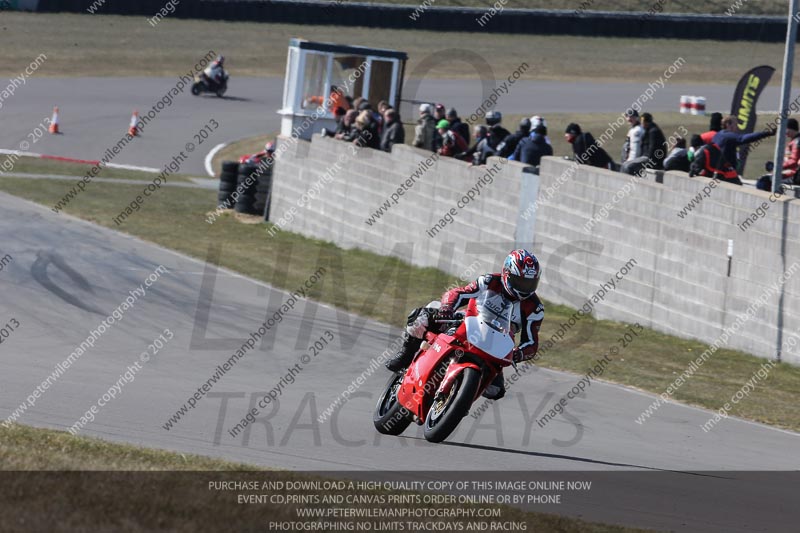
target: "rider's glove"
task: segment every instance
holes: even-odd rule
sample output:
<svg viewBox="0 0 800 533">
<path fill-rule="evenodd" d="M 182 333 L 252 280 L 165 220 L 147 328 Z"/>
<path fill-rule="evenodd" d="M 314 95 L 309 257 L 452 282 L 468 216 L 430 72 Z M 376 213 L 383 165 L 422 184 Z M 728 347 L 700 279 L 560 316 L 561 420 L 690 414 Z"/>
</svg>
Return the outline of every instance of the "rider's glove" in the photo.
<svg viewBox="0 0 800 533">
<path fill-rule="evenodd" d="M 518 348 L 514 348 L 512 352 L 512 359 L 514 363 L 518 363 L 523 361 L 527 359 L 523 354 L 522 350 Z"/>
<path fill-rule="evenodd" d="M 438 320 L 452 320 L 454 317 L 454 311 L 452 307 L 446 305 L 439 308 L 437 315 Z"/>
</svg>

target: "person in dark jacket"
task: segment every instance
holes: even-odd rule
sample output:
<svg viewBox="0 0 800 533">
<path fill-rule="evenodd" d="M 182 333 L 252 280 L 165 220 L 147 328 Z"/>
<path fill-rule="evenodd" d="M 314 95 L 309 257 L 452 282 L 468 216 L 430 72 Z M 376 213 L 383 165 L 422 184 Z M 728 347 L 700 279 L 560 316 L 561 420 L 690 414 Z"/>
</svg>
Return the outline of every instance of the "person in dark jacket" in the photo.
<svg viewBox="0 0 800 533">
<path fill-rule="evenodd" d="M 653 120 L 651 113 L 643 113 L 641 116 L 641 125 L 644 130 L 642 141 L 641 157 L 635 158 L 622 165 L 621 171 L 630 175 L 638 175 L 644 168 L 655 169 L 663 169 L 663 164 L 668 152 L 668 148 L 665 136 L 659 126 Z"/>
<path fill-rule="evenodd" d="M 461 121 L 455 108 L 450 108 L 446 114 L 446 118 L 450 124 L 450 130 L 454 131 L 460 135 L 469 146 L 470 141 L 470 135 L 469 126 L 465 123 Z"/>
<path fill-rule="evenodd" d="M 517 146 L 511 159 L 526 164 L 536 166 L 540 165 L 541 158 L 544 156 L 553 156 L 553 151 L 552 146 L 547 143 L 546 138 L 547 131 L 545 126 L 536 126 L 532 135 L 521 140 Z"/>
<path fill-rule="evenodd" d="M 502 115 L 499 111 L 493 111 L 486 114 L 486 119 L 488 135 L 485 141 L 480 146 L 480 152 L 473 160 L 473 165 L 483 165 L 489 157 L 498 155 L 497 148 L 503 140 L 509 136 L 510 132 L 501 125 Z"/>
<path fill-rule="evenodd" d="M 381 134 L 381 138 L 380 149 L 389 153 L 394 144 L 403 144 L 405 140 L 405 131 L 397 111 L 390 107 L 384 111 L 384 128 Z"/>
<path fill-rule="evenodd" d="M 703 133 L 700 136 L 704 144 L 708 144 L 712 142 L 714 136 L 722 129 L 722 125 L 723 115 L 718 112 L 713 112 L 710 118 L 709 131 Z"/>
<path fill-rule="evenodd" d="M 614 169 L 616 165 L 606 151 L 598 145 L 590 132 L 583 132 L 578 124 L 572 123 L 567 126 L 565 133 L 565 138 L 572 146 L 575 161 L 580 164 L 586 164 L 600 168 Z"/>
<path fill-rule="evenodd" d="M 665 160 L 663 165 L 665 171 L 678 171 L 689 172 L 690 168 L 690 161 L 688 157 L 688 151 L 686 147 L 686 139 L 682 137 L 678 137 L 675 141 L 675 145 Z"/>
<path fill-rule="evenodd" d="M 336 139 L 343 140 L 348 142 L 352 141 L 356 133 L 355 125 L 355 121 L 358 116 L 358 111 L 354 109 L 350 109 L 346 113 L 341 122 L 340 121 L 334 136 Z"/>
<path fill-rule="evenodd" d="M 494 151 L 503 139 L 504 139 L 511 133 L 501 125 L 502 115 L 499 111 L 491 111 L 486 116 L 486 123 L 489 134 L 487 140 L 489 147 Z"/>
<path fill-rule="evenodd" d="M 759 140 L 763 138 L 775 135 L 777 130 L 770 130 L 757 132 L 746 134 L 738 133 L 738 125 L 736 116 L 730 115 L 724 119 L 722 125 L 723 129 L 714 135 L 712 142 L 719 147 L 726 162 L 736 168 L 738 160 L 737 153 L 737 148 L 742 145 L 751 143 Z"/>
<path fill-rule="evenodd" d="M 531 126 L 531 122 L 529 118 L 525 118 L 520 121 L 518 130 L 514 133 L 507 136 L 503 140 L 496 148 L 496 152 L 500 157 L 507 158 L 514 153 L 520 141 L 530 136 Z"/>
<path fill-rule="evenodd" d="M 355 123 L 356 129 L 356 133 L 352 142 L 359 147 L 367 147 L 375 149 L 380 149 L 380 136 L 378 132 L 377 124 L 373 118 L 370 110 L 365 109 L 359 113 Z"/>
</svg>

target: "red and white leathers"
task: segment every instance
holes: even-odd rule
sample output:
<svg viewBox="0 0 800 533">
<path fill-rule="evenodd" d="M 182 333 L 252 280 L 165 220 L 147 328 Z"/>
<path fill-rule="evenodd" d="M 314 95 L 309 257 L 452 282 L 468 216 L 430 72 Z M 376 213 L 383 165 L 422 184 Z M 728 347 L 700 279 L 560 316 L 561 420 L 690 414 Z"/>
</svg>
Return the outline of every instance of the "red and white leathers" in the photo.
<svg viewBox="0 0 800 533">
<path fill-rule="evenodd" d="M 520 331 L 520 338 L 517 348 L 520 352 L 520 360 L 532 359 L 536 355 L 539 346 L 538 337 L 540 327 L 544 317 L 544 307 L 536 294 L 522 300 L 508 293 L 503 286 L 500 273 L 491 273 L 480 277 L 468 285 L 449 290 L 441 297 L 441 307 L 456 310 L 468 304 L 469 300 L 475 298 L 483 292 L 490 291 L 513 303 L 512 324 L 515 334 Z M 428 328 L 428 321 L 425 313 L 413 313 L 415 320 L 410 320 L 407 329 L 408 336 L 422 339 Z"/>
</svg>

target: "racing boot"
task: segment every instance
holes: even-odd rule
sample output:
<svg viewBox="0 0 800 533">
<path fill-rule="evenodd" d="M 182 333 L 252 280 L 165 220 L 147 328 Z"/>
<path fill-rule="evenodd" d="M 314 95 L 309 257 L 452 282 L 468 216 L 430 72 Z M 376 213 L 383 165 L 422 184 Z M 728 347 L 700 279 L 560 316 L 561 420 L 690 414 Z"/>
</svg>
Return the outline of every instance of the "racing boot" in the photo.
<svg viewBox="0 0 800 533">
<path fill-rule="evenodd" d="M 485 390 L 482 395 L 485 398 L 492 400 L 498 400 L 504 397 L 506 390 L 504 382 L 505 381 L 502 372 L 497 375 L 489 386 Z"/>
<path fill-rule="evenodd" d="M 406 333 L 402 347 L 398 351 L 385 365 L 387 369 L 393 372 L 398 372 L 403 370 L 409 366 L 415 354 L 420 348 L 422 343 L 422 339 L 411 336 Z"/>
</svg>

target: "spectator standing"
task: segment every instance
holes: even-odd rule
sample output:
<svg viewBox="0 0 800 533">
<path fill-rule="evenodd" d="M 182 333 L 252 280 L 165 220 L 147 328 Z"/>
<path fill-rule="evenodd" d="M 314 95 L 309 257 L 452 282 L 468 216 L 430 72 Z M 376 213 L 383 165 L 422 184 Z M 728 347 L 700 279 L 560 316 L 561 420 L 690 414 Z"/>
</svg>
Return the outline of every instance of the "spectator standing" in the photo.
<svg viewBox="0 0 800 533">
<path fill-rule="evenodd" d="M 542 156 L 553 156 L 553 151 L 552 146 L 546 142 L 546 134 L 547 130 L 545 126 L 540 125 L 536 127 L 531 135 L 521 140 L 517 146 L 513 155 L 512 159 L 528 165 L 539 166 Z"/>
<path fill-rule="evenodd" d="M 334 137 L 339 130 L 342 124 L 344 117 L 346 114 L 346 110 L 341 107 L 336 107 L 333 112 L 336 123 L 336 128 L 332 131 L 325 128 L 322 129 L 321 134 L 328 137 Z"/>
<path fill-rule="evenodd" d="M 457 132 L 450 130 L 450 123 L 445 119 L 441 119 L 437 125 L 438 131 L 442 139 L 442 145 L 438 152 L 441 155 L 447 157 L 454 157 L 458 154 L 463 152 L 468 148 L 466 141 Z"/>
<path fill-rule="evenodd" d="M 393 145 L 398 144 L 403 144 L 405 140 L 405 131 L 397 111 L 390 107 L 384 111 L 384 128 L 381 135 L 380 149 L 389 153 Z"/>
<path fill-rule="evenodd" d="M 465 123 L 461 121 L 455 108 L 450 108 L 445 115 L 450 124 L 450 130 L 457 132 L 465 141 L 469 146 L 470 138 L 469 126 Z"/>
<path fill-rule="evenodd" d="M 704 144 L 710 144 L 717 132 L 719 132 L 722 128 L 722 124 L 723 116 L 720 112 L 716 112 L 711 114 L 710 120 L 709 131 L 702 134 L 700 136 Z"/>
<path fill-rule="evenodd" d="M 800 169 L 800 128 L 796 119 L 792 118 L 787 120 L 786 136 L 788 141 L 785 149 L 782 170 L 782 184 L 786 185 L 793 184 L 798 184 L 800 180 L 798 173 Z M 759 179 L 757 183 L 757 188 L 763 190 L 772 191 L 772 179 L 771 175 L 766 175 Z"/>
<path fill-rule="evenodd" d="M 456 155 L 455 158 L 475 164 L 475 158 L 479 157 L 482 149 L 482 145 L 487 142 L 488 134 L 488 128 L 484 125 L 475 125 L 473 129 L 474 145 L 466 150 L 466 151 Z"/>
<path fill-rule="evenodd" d="M 590 132 L 583 132 L 579 125 L 575 123 L 570 123 L 565 130 L 565 138 L 572 146 L 575 161 L 580 164 L 586 164 L 600 168 L 604 168 L 613 170 L 616 165 L 606 151 L 596 143 L 596 141 Z"/>
<path fill-rule="evenodd" d="M 520 141 L 530 136 L 531 130 L 531 122 L 529 118 L 525 118 L 520 121 L 518 130 L 514 133 L 507 136 L 500 142 L 496 148 L 496 154 L 503 158 L 507 158 L 512 155 L 513 155 Z"/>
<path fill-rule="evenodd" d="M 480 144 L 480 151 L 473 160 L 473 165 L 481 165 L 485 164 L 488 157 L 497 155 L 497 147 L 503 140 L 510 135 L 510 132 L 501 125 L 502 115 L 499 111 L 491 111 L 486 116 L 487 130 L 488 134 L 485 142 Z"/>
<path fill-rule="evenodd" d="M 379 136 L 377 125 L 372 116 L 372 112 L 368 109 L 364 109 L 359 114 L 356 120 L 356 134 L 353 138 L 352 142 L 360 147 L 367 147 L 375 149 L 380 149 L 380 134 Z"/>
<path fill-rule="evenodd" d="M 538 115 L 531 117 L 531 127 L 534 132 L 537 127 L 542 126 L 547 130 L 547 125 L 546 120 L 542 117 Z M 545 139 L 548 145 L 552 145 L 551 141 L 545 132 Z"/>
<path fill-rule="evenodd" d="M 686 140 L 682 137 L 676 137 L 675 145 L 668 155 L 663 164 L 664 170 L 669 171 L 678 171 L 689 172 L 690 166 L 690 161 L 688 155 L 688 151 L 686 147 Z"/>
<path fill-rule="evenodd" d="M 638 111 L 630 108 L 626 113 L 626 119 L 630 126 L 621 154 L 621 164 L 642 156 L 642 139 L 644 134 L 644 130 L 640 124 L 640 119 Z"/>
<path fill-rule="evenodd" d="M 800 133 L 797 120 L 791 117 L 787 122 L 786 136 L 788 142 L 785 149 L 784 160 L 782 170 L 782 175 L 785 180 L 793 180 L 800 169 Z"/>
<path fill-rule="evenodd" d="M 491 111 L 486 116 L 486 123 L 489 133 L 488 143 L 493 150 L 496 149 L 497 145 L 511 133 L 501 125 L 502 119 L 502 113 L 498 111 Z"/>
<path fill-rule="evenodd" d="M 444 105 L 440 103 L 436 103 L 434 111 L 434 118 L 437 124 L 442 120 L 447 118 Z"/>
<path fill-rule="evenodd" d="M 621 171 L 631 175 L 637 175 L 643 168 L 658 169 L 663 169 L 663 162 L 666 157 L 668 149 L 665 136 L 660 128 L 654 121 L 651 113 L 643 113 L 641 117 L 641 124 L 644 132 L 642 140 L 642 149 L 641 156 L 628 161 L 622 166 Z"/>
<path fill-rule="evenodd" d="M 722 125 L 723 129 L 715 134 L 712 140 L 713 144 L 719 147 L 723 158 L 726 163 L 735 169 L 737 168 L 737 148 L 742 145 L 751 143 L 770 136 L 775 135 L 777 130 L 770 130 L 744 134 L 737 132 L 738 128 L 737 117 L 730 115 L 723 120 Z M 729 181 L 741 185 L 741 181 L 738 177 Z"/>
<path fill-rule="evenodd" d="M 358 115 L 357 111 L 353 109 L 349 109 L 346 113 L 339 125 L 334 136 L 337 139 L 347 141 L 352 141 L 355 134 L 355 121 Z"/>
<path fill-rule="evenodd" d="M 693 160 L 695 155 L 701 147 L 705 144 L 702 139 L 701 135 L 693 134 L 690 141 L 690 146 L 687 154 L 690 164 Z"/>
<path fill-rule="evenodd" d="M 413 146 L 433 152 L 437 150 L 435 138 L 437 134 L 435 120 L 432 115 L 432 111 L 431 104 L 421 104 L 419 113 L 420 117 L 417 125 L 415 129 L 415 137 L 413 142 Z"/>
</svg>

